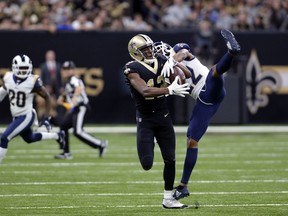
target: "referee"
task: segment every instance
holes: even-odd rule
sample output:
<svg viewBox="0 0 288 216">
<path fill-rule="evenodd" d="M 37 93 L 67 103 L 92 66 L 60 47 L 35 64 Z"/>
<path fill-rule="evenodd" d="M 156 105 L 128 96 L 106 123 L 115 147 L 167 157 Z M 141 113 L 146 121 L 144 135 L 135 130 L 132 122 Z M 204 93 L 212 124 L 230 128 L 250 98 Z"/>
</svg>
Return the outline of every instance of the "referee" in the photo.
<svg viewBox="0 0 288 216">
<path fill-rule="evenodd" d="M 69 139 L 69 135 L 68 130 L 73 127 L 73 134 L 79 139 L 91 147 L 99 150 L 99 157 L 102 157 L 108 144 L 108 141 L 98 139 L 89 134 L 83 130 L 84 119 L 87 109 L 89 105 L 89 100 L 85 91 L 85 86 L 82 80 L 76 75 L 75 70 L 75 65 L 73 61 L 65 61 L 62 67 L 63 71 L 63 79 L 67 81 L 64 93 L 58 98 L 57 103 L 65 107 L 67 111 L 60 125 L 60 130 L 64 131 L 66 135 L 65 137 L 66 141 L 66 145 L 64 146 L 63 153 L 55 156 L 56 159 L 72 159 L 72 155 L 70 152 Z"/>
</svg>

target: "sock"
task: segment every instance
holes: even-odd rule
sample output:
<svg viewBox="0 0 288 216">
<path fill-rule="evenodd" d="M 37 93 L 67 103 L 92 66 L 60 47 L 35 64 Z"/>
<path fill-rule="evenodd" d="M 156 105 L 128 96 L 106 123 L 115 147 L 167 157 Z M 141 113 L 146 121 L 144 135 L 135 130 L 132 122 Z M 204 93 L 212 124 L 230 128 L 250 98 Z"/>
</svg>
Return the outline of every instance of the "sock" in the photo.
<svg viewBox="0 0 288 216">
<path fill-rule="evenodd" d="M 7 148 L 4 148 L 0 147 L 0 163 L 1 163 L 7 152 Z"/>
<path fill-rule="evenodd" d="M 220 60 L 216 65 L 216 70 L 219 75 L 223 74 L 224 73 L 230 69 L 231 67 L 232 62 L 234 58 L 231 54 L 227 53 L 220 59 Z"/>
<path fill-rule="evenodd" d="M 172 191 L 168 190 L 164 190 L 164 199 L 171 199 L 172 197 Z"/>
<path fill-rule="evenodd" d="M 42 136 L 42 140 L 51 139 L 55 139 L 55 140 L 59 139 L 59 137 L 58 133 L 51 133 L 45 132 L 41 132 Z"/>
<path fill-rule="evenodd" d="M 188 184 L 192 171 L 197 161 L 198 152 L 198 148 L 188 148 L 186 152 L 186 156 L 185 160 L 184 165 L 182 176 L 181 183 Z"/>
</svg>

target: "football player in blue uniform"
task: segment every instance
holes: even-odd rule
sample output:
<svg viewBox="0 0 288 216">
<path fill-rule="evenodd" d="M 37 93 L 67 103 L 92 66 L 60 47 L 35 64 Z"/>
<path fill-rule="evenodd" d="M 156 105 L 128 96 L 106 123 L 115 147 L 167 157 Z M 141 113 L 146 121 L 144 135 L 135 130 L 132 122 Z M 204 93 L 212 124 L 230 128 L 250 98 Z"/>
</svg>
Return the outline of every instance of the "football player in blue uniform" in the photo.
<svg viewBox="0 0 288 216">
<path fill-rule="evenodd" d="M 153 49 L 153 41 L 146 35 L 142 34 L 138 34 L 131 39 L 128 44 L 128 51 L 133 60 L 127 63 L 124 68 L 124 73 L 126 78 L 126 82 L 131 91 L 131 95 L 134 100 L 136 108 L 137 136 L 137 149 L 139 160 L 144 170 L 150 170 L 153 165 L 155 145 L 154 140 L 155 136 L 160 149 L 164 163 L 163 177 L 164 179 L 164 198 L 162 204 L 163 208 L 176 209 L 187 208 L 187 205 L 182 204 L 173 197 L 173 188 L 175 177 L 175 134 L 172 122 L 167 105 L 166 96 L 171 95 L 176 95 L 184 97 L 189 88 L 187 83 L 182 85 L 178 84 L 179 77 L 177 77 L 172 84 L 167 87 L 165 83 L 164 78 L 161 74 L 162 69 L 167 60 L 162 54 L 154 56 Z"/>
<path fill-rule="evenodd" d="M 57 133 L 53 132 L 48 132 L 51 130 L 49 119 L 50 104 L 49 95 L 42 82 L 39 76 L 32 74 L 33 67 L 32 62 L 27 55 L 16 55 L 12 61 L 12 71 L 5 73 L 3 80 L 3 85 L 0 89 L 0 101 L 2 101 L 6 95 L 8 95 L 10 104 L 10 109 L 13 119 L 1 136 L 0 151 L 0 163 L 3 159 L 7 152 L 9 141 L 18 135 L 19 135 L 28 143 L 34 142 L 47 139 L 53 139 L 58 141 L 62 147 L 65 145 L 65 134 L 62 132 Z M 48 131 L 47 132 L 33 132 L 31 128 L 36 118 L 36 113 L 33 108 L 33 101 L 35 93 L 44 98 L 46 103 L 45 115 L 39 126 L 45 125 Z"/>
<path fill-rule="evenodd" d="M 65 146 L 62 153 L 55 156 L 55 159 L 72 159 L 72 154 L 70 153 L 69 134 L 69 129 L 73 127 L 73 134 L 79 139 L 91 147 L 99 150 L 99 157 L 103 156 L 108 145 L 108 140 L 101 140 L 96 138 L 84 131 L 83 127 L 84 123 L 84 118 L 88 109 L 89 105 L 89 100 L 87 95 L 85 91 L 85 86 L 83 82 L 80 77 L 76 73 L 76 67 L 73 61 L 65 61 L 62 66 L 63 72 L 63 78 L 68 80 L 65 86 L 65 89 L 63 94 L 58 97 L 57 103 L 65 107 L 67 111 L 60 125 L 60 130 L 65 132 Z"/>
<path fill-rule="evenodd" d="M 173 48 L 168 44 L 161 42 L 155 42 L 155 52 L 164 54 L 169 60 L 170 64 L 181 64 L 187 67 L 191 73 L 191 77 L 185 81 L 190 84 L 190 96 L 197 101 L 191 115 L 187 132 L 187 148 L 183 171 L 181 180 L 173 195 L 177 200 L 189 196 L 189 192 L 187 186 L 191 175 L 197 160 L 198 152 L 198 143 L 207 130 L 209 123 L 211 119 L 217 111 L 226 93 L 224 86 L 224 79 L 223 74 L 229 70 L 233 60 L 240 51 L 240 46 L 236 40 L 232 32 L 224 28 L 221 33 L 225 41 L 228 51 L 220 60 L 216 65 L 209 69 L 200 62 L 191 52 L 189 45 L 185 43 L 178 43 Z M 172 72 L 169 66 L 161 72 L 165 77 L 169 77 Z"/>
</svg>

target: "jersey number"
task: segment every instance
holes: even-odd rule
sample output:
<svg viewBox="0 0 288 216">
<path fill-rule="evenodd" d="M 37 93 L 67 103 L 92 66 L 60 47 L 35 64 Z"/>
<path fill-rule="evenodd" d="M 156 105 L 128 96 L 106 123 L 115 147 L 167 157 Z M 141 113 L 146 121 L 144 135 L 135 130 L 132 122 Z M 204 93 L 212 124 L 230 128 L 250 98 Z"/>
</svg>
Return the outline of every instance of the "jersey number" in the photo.
<svg viewBox="0 0 288 216">
<path fill-rule="evenodd" d="M 165 86 L 164 77 L 162 76 L 158 76 L 157 78 L 157 82 L 158 86 L 160 83 L 160 87 L 161 87 Z M 151 87 L 155 87 L 154 79 L 149 79 L 147 83 L 147 86 Z M 144 99 L 149 100 L 154 99 L 154 97 L 147 97 Z M 163 97 L 163 95 L 159 96 L 157 97 Z"/>
<path fill-rule="evenodd" d="M 16 105 L 18 107 L 23 107 L 25 106 L 26 96 L 24 92 L 16 92 L 10 89 L 9 91 L 9 95 L 10 103 L 14 106 Z"/>
</svg>

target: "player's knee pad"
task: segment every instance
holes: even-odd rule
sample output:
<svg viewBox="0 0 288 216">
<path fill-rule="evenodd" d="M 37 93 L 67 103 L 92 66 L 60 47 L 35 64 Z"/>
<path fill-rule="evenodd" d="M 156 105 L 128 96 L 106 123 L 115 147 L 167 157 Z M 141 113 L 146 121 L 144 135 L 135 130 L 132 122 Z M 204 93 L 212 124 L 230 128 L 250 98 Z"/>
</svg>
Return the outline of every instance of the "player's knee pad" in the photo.
<svg viewBox="0 0 288 216">
<path fill-rule="evenodd" d="M 153 157 L 149 156 L 145 156 L 147 157 L 142 158 L 140 162 L 141 162 L 142 168 L 145 170 L 150 170 L 152 168 L 153 164 Z"/>
</svg>

